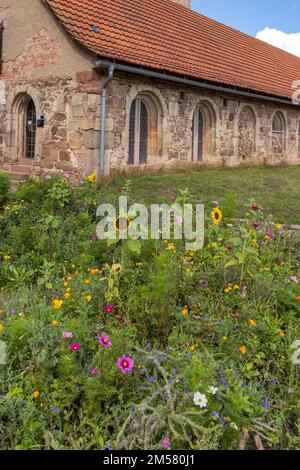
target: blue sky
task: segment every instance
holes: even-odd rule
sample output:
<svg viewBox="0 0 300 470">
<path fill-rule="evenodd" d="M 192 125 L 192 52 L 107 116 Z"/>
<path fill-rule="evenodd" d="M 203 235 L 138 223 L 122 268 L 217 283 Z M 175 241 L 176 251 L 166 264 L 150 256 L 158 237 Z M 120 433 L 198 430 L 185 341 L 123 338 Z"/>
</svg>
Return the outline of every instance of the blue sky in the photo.
<svg viewBox="0 0 300 470">
<path fill-rule="evenodd" d="M 277 29 L 289 33 L 296 33 L 300 32 L 300 0 L 192 0 L 192 8 L 199 12 L 251 35 L 255 36 L 257 32 L 267 27 Z"/>
</svg>

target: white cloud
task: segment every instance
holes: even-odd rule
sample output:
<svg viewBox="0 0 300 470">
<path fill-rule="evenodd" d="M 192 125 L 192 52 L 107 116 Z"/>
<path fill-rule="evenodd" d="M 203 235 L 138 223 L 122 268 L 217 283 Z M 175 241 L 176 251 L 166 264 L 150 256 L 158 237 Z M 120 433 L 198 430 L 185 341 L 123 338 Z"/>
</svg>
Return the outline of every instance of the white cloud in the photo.
<svg viewBox="0 0 300 470">
<path fill-rule="evenodd" d="M 279 30 L 272 28 L 267 27 L 263 30 L 258 32 L 256 36 L 257 38 L 266 42 L 272 45 L 280 48 L 300 57 L 300 33 L 293 33 L 289 34 Z"/>
</svg>

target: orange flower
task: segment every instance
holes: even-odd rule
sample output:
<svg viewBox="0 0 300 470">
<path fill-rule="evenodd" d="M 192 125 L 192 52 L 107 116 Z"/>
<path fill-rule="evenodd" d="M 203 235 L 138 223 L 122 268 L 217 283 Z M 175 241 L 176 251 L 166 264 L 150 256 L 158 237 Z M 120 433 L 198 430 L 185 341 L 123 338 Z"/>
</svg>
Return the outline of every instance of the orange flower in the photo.
<svg viewBox="0 0 300 470">
<path fill-rule="evenodd" d="M 64 282 L 64 287 L 68 287 L 69 283 L 68 282 Z"/>
<path fill-rule="evenodd" d="M 32 395 L 34 399 L 35 398 L 36 399 L 40 397 L 40 393 L 37 389 L 36 391 L 34 391 Z"/>
<path fill-rule="evenodd" d="M 279 332 L 281 338 L 282 338 L 286 337 L 286 333 L 285 332 L 281 330 L 280 333 Z"/>
<path fill-rule="evenodd" d="M 0 324 L 0 332 L 2 332 L 4 328 L 4 326 L 1 322 Z"/>
<path fill-rule="evenodd" d="M 92 301 L 92 296 L 90 295 L 89 294 L 86 298 L 87 301 L 90 302 Z"/>
<path fill-rule="evenodd" d="M 244 345 L 238 350 L 242 353 L 241 354 L 245 355 L 247 351 L 245 346 Z"/>
<path fill-rule="evenodd" d="M 54 307 L 57 311 L 58 310 L 62 307 L 63 303 L 63 301 L 59 299 L 55 299 L 54 302 Z"/>
<path fill-rule="evenodd" d="M 187 316 L 189 315 L 189 310 L 186 306 L 182 311 L 182 315 Z"/>
<path fill-rule="evenodd" d="M 250 326 L 252 327 L 256 327 L 257 325 L 257 323 L 253 320 L 251 319 L 249 323 Z"/>
<path fill-rule="evenodd" d="M 300 295 L 297 295 L 295 298 L 296 301 L 299 302 L 300 302 Z"/>
<path fill-rule="evenodd" d="M 71 295 L 70 292 L 66 292 L 64 296 L 67 301 L 69 299 Z"/>
</svg>

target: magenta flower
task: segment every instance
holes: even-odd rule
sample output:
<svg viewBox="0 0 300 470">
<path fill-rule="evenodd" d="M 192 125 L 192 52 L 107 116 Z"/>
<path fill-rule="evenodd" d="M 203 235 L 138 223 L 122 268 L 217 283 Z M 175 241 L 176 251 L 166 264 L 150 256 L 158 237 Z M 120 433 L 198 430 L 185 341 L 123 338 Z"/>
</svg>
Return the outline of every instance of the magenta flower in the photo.
<svg viewBox="0 0 300 470">
<path fill-rule="evenodd" d="M 81 349 L 81 345 L 78 343 L 72 343 L 70 346 L 71 350 L 74 351 L 79 351 L 77 350 Z"/>
<path fill-rule="evenodd" d="M 203 287 L 208 287 L 209 283 L 207 280 L 200 280 L 199 283 L 200 286 Z"/>
<path fill-rule="evenodd" d="M 109 305 L 107 305 L 104 307 L 104 311 L 107 313 L 112 313 L 113 311 L 113 306 Z"/>
<path fill-rule="evenodd" d="M 256 212 L 260 211 L 260 207 L 257 205 L 255 204 L 251 206 L 251 210 L 255 212 Z"/>
<path fill-rule="evenodd" d="M 99 376 L 101 375 L 101 371 L 97 369 L 93 369 L 90 371 L 90 375 L 95 376 Z"/>
<path fill-rule="evenodd" d="M 259 223 L 253 222 L 252 225 L 253 228 L 258 229 L 261 225 Z"/>
<path fill-rule="evenodd" d="M 171 443 L 170 438 L 164 438 L 162 441 L 162 447 L 165 449 L 169 449 L 171 445 Z"/>
<path fill-rule="evenodd" d="M 118 358 L 118 366 L 122 373 L 124 374 L 133 370 L 134 362 L 130 357 L 126 357 L 124 354 L 122 357 Z"/>
<path fill-rule="evenodd" d="M 234 247 L 231 245 L 229 245 L 225 248 L 229 251 L 233 251 Z"/>
<path fill-rule="evenodd" d="M 102 345 L 107 349 L 111 347 L 112 345 L 112 344 L 110 340 L 109 336 L 108 336 L 103 333 L 102 333 L 100 337 L 98 334 L 97 338 L 100 344 Z"/>
<path fill-rule="evenodd" d="M 173 202 L 176 201 L 177 197 L 176 195 L 172 195 L 171 198 L 171 199 Z"/>
<path fill-rule="evenodd" d="M 298 278 L 296 277 L 298 276 L 291 276 L 290 280 L 292 280 L 290 281 L 296 284 L 300 283 L 299 282 Z"/>
<path fill-rule="evenodd" d="M 65 339 L 69 339 L 73 338 L 73 333 L 71 332 L 64 332 L 63 334 L 63 338 Z"/>
<path fill-rule="evenodd" d="M 272 239 L 274 238 L 272 230 L 269 228 L 265 230 L 265 234 L 268 238 Z"/>
</svg>

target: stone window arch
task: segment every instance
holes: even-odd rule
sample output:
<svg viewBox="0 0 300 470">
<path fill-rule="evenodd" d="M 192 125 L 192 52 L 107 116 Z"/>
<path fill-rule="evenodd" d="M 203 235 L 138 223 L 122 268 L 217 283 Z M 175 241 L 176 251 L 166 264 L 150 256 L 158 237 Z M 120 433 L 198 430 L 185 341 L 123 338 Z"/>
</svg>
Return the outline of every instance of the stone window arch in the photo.
<svg viewBox="0 0 300 470">
<path fill-rule="evenodd" d="M 241 111 L 239 115 L 238 122 L 238 155 L 241 159 L 246 160 L 252 158 L 253 155 L 256 149 L 256 118 L 253 109 L 249 106 L 244 106 Z"/>
<path fill-rule="evenodd" d="M 273 115 L 272 126 L 272 153 L 276 156 L 281 156 L 283 155 L 285 151 L 286 131 L 286 125 L 284 115 L 279 111 L 278 111 Z"/>
<path fill-rule="evenodd" d="M 25 93 L 20 93 L 15 98 L 12 104 L 11 113 L 11 129 L 10 133 L 11 140 L 10 144 L 11 149 L 11 153 L 16 160 L 26 158 L 33 159 L 36 155 L 36 126 L 37 112 L 35 102 L 29 94 Z"/>
<path fill-rule="evenodd" d="M 216 118 L 215 113 L 210 103 L 206 102 L 200 102 L 196 107 L 194 111 L 193 118 L 193 137 L 192 160 L 194 162 L 202 162 L 205 158 L 205 157 L 213 154 L 215 150 L 216 132 Z"/>
<path fill-rule="evenodd" d="M 131 103 L 129 119 L 129 138 L 128 161 L 128 165 L 140 165 L 147 164 L 151 158 L 161 155 L 162 141 L 162 111 L 159 104 L 155 98 L 151 93 L 145 92 L 137 95 L 137 97 Z"/>
</svg>

